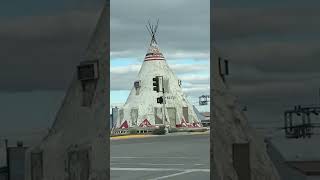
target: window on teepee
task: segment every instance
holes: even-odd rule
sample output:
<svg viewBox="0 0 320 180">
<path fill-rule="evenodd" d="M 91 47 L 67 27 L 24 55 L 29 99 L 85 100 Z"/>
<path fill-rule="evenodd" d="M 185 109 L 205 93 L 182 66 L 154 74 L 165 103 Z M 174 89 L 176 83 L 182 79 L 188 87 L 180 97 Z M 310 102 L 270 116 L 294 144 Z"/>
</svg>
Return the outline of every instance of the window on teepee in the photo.
<svg viewBox="0 0 320 180">
<path fill-rule="evenodd" d="M 78 177 L 80 177 L 84 179 L 89 179 L 90 169 L 90 160 L 89 153 L 90 153 L 88 149 L 82 149 L 80 150 L 75 150 L 68 152 L 68 173 L 70 180 L 78 179 Z"/>
<path fill-rule="evenodd" d="M 181 79 L 180 81 L 179 79 L 178 82 L 179 87 L 181 87 L 182 83 Z"/>
<path fill-rule="evenodd" d="M 92 61 L 82 61 L 78 67 L 78 80 L 82 81 L 81 82 L 82 90 L 82 106 L 85 106 L 90 107 L 93 101 L 94 96 L 95 94 L 97 83 L 98 77 L 99 79 L 98 66 L 98 61 L 96 60 Z"/>
<path fill-rule="evenodd" d="M 140 81 L 136 81 L 135 80 L 134 85 L 136 91 L 136 95 L 139 95 L 139 93 L 141 86 L 141 81 L 139 80 Z"/>
<path fill-rule="evenodd" d="M 188 111 L 188 107 L 183 107 L 183 115 L 185 119 L 186 122 L 189 123 L 189 118 Z"/>
</svg>

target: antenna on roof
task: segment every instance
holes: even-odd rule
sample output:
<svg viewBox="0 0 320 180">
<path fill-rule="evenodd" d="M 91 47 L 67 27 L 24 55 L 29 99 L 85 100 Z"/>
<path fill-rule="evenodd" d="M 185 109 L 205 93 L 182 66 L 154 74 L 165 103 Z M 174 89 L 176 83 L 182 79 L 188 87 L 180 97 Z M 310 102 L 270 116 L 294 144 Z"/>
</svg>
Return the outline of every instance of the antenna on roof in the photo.
<svg viewBox="0 0 320 180">
<path fill-rule="evenodd" d="M 146 25 L 146 27 L 148 31 L 151 36 L 152 37 L 151 42 L 150 44 L 154 43 L 157 44 L 157 42 L 155 38 L 155 35 L 157 31 L 159 23 L 159 19 L 158 18 L 157 23 L 156 25 L 151 25 L 150 21 L 148 19 L 148 25 Z"/>
</svg>

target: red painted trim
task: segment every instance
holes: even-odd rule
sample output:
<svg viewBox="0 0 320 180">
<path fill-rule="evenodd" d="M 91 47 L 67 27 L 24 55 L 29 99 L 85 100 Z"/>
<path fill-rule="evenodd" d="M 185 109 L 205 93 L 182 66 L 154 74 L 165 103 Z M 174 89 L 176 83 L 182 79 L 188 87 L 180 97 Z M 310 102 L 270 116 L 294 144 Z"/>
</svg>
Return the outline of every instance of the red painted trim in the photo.
<svg viewBox="0 0 320 180">
<path fill-rule="evenodd" d="M 187 123 L 184 118 L 183 116 L 181 119 L 181 124 L 177 124 L 176 126 L 177 128 L 186 127 L 191 128 L 204 127 L 199 123 L 195 123 L 197 122 L 191 123 Z"/>
<path fill-rule="evenodd" d="M 164 59 L 146 59 L 143 61 L 148 61 L 161 60 L 166 60 Z"/>
<path fill-rule="evenodd" d="M 196 127 L 204 127 L 199 123 L 193 123 L 193 126 Z"/>
<path fill-rule="evenodd" d="M 125 120 L 121 125 L 119 128 L 121 129 L 125 129 L 129 128 L 129 126 L 127 120 Z"/>
<path fill-rule="evenodd" d="M 148 127 L 152 126 L 150 122 L 146 119 L 142 122 L 141 123 L 139 126 L 140 127 Z"/>
</svg>

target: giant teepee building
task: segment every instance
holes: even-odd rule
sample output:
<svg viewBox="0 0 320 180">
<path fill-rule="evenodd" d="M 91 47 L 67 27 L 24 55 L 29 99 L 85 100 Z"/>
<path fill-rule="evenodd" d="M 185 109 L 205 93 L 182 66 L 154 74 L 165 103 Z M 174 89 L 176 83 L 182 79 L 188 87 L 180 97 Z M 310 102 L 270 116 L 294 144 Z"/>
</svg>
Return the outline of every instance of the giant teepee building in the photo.
<svg viewBox="0 0 320 180">
<path fill-rule="evenodd" d="M 133 86 L 126 102 L 119 110 L 116 126 L 116 128 L 143 127 L 155 127 L 159 125 L 164 125 L 172 127 L 199 127 L 201 126 L 191 104 L 187 100 L 181 88 L 181 82 L 170 68 L 167 63 L 165 58 L 159 49 L 158 44 L 155 38 L 155 35 L 157 31 L 158 22 L 156 26 L 151 26 L 149 22 L 148 30 L 151 36 L 151 42 L 149 48 L 135 82 L 131 85 Z M 158 92 L 153 90 L 153 80 L 156 76 L 160 76 L 160 90 L 163 84 L 164 92 Z M 157 103 L 157 98 L 164 96 L 165 105 Z"/>
<path fill-rule="evenodd" d="M 103 180 L 110 179 L 109 157 L 109 139 L 106 126 L 105 118 L 109 114 L 106 110 L 108 100 L 106 95 L 107 91 L 107 76 L 109 44 L 107 43 L 109 31 L 109 0 L 103 9 L 94 32 L 80 64 L 76 70 L 77 70 L 54 121 L 54 122 L 49 132 L 40 143 L 28 149 L 25 160 L 25 180 L 78 180 L 82 179 L 99 180 Z"/>
</svg>

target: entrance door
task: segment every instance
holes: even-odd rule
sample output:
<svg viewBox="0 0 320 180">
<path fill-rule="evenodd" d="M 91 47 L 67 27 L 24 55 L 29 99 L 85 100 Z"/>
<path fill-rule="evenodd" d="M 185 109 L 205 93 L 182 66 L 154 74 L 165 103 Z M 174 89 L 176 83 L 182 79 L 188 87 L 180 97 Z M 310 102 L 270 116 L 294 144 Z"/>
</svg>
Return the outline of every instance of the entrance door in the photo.
<svg viewBox="0 0 320 180">
<path fill-rule="evenodd" d="M 159 124 L 157 125 L 163 124 L 162 116 L 163 116 L 162 112 L 162 108 L 160 108 L 154 107 L 155 122 L 155 124 Z"/>
<path fill-rule="evenodd" d="M 183 107 L 183 115 L 187 123 L 189 123 L 188 109 L 188 107 Z"/>
<path fill-rule="evenodd" d="M 43 159 L 42 152 L 38 153 L 31 153 L 31 179 L 34 180 L 42 180 L 43 178 Z"/>
<path fill-rule="evenodd" d="M 87 180 L 89 179 L 90 165 L 89 155 L 88 150 L 82 150 L 78 151 L 75 151 L 69 152 L 69 171 L 68 169 L 69 176 L 69 180 Z"/>
<path fill-rule="evenodd" d="M 168 116 L 169 118 L 171 128 L 172 127 L 176 127 L 176 108 L 170 107 L 168 108 L 167 109 Z"/>
<path fill-rule="evenodd" d="M 241 180 L 250 180 L 251 178 L 250 173 L 251 175 L 250 168 L 250 144 L 248 143 L 234 143 L 232 147 L 233 161 L 233 165 L 238 175 L 238 179 Z"/>
<path fill-rule="evenodd" d="M 131 109 L 131 115 L 132 125 L 135 126 L 137 125 L 138 113 L 138 109 Z"/>
</svg>

